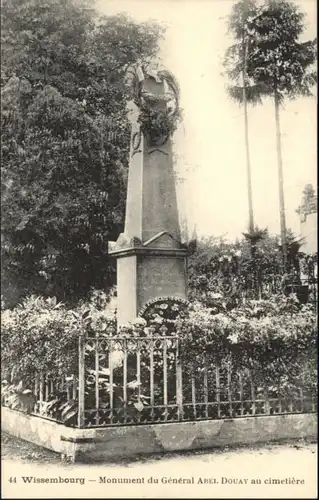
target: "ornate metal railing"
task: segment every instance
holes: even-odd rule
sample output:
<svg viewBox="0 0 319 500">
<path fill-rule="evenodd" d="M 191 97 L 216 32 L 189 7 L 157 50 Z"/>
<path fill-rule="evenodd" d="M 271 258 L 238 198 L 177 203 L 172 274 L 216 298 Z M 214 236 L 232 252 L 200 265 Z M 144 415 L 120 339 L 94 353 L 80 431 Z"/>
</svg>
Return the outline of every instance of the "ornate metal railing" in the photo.
<svg viewBox="0 0 319 500">
<path fill-rule="evenodd" d="M 81 428 L 90 427 L 132 425 L 204 420 L 209 419 L 224 419 L 253 416 L 316 412 L 316 392 L 305 384 L 286 385 L 273 381 L 267 384 L 257 384 L 249 370 L 238 371 L 233 369 L 231 362 L 226 360 L 218 366 L 214 366 L 204 361 L 203 366 L 182 362 L 181 353 L 182 341 L 179 337 L 155 335 L 148 337 L 101 336 L 79 338 L 78 364 L 79 368 L 78 374 L 57 381 L 52 380 L 44 373 L 34 376 L 32 389 L 33 403 L 29 413 Z M 10 405 L 4 400 L 3 405 Z"/>
<path fill-rule="evenodd" d="M 79 425 L 84 427 L 124 425 L 133 424 L 231 418 L 247 416 L 268 415 L 291 413 L 314 412 L 316 407 L 315 395 L 303 388 L 286 388 L 277 386 L 257 386 L 248 370 L 240 373 L 234 372 L 230 363 L 223 363 L 219 366 L 209 366 L 206 362 L 202 368 L 196 370 L 190 365 L 183 366 L 180 355 L 181 340 L 176 336 L 164 336 L 124 338 L 119 336 L 111 338 L 100 337 L 83 339 L 83 353 L 79 361 L 83 363 L 80 386 L 83 392 L 79 396 Z"/>
</svg>

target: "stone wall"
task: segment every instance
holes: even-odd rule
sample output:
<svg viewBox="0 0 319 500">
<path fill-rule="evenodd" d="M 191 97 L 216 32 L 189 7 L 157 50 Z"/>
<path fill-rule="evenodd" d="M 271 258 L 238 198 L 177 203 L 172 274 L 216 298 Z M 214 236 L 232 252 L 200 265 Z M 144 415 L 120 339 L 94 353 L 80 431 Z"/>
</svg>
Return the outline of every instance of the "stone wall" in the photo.
<svg viewBox="0 0 319 500">
<path fill-rule="evenodd" d="M 317 414 L 299 414 L 253 417 L 219 420 L 132 426 L 113 427 L 90 429 L 81 429 L 69 428 L 54 422 L 5 408 L 2 408 L 2 430 L 20 438 L 68 456 L 73 461 L 98 461 L 161 452 L 202 449 L 279 440 L 298 438 L 317 438 Z"/>
</svg>

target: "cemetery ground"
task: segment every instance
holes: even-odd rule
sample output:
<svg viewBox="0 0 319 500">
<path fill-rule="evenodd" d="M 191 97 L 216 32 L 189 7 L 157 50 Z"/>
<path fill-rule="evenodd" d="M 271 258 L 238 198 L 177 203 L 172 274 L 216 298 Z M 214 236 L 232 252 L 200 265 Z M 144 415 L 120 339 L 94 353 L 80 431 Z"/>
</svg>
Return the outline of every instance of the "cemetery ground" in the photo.
<svg viewBox="0 0 319 500">
<path fill-rule="evenodd" d="M 305 484 L 274 484 L 267 486 L 254 485 L 249 487 L 249 496 L 253 498 L 316 498 L 316 460 L 317 446 L 314 440 L 302 439 L 238 447 L 227 447 L 208 450 L 150 455 L 113 462 L 104 462 L 85 464 L 81 463 L 73 464 L 62 462 L 58 454 L 6 434 L 2 432 L 2 493 L 5 498 L 22 498 L 14 492 L 23 492 L 23 498 L 44 498 L 39 491 L 46 492 L 47 498 L 87 498 L 88 491 L 92 498 L 134 497 L 139 498 L 167 495 L 171 498 L 183 497 L 188 498 L 196 497 L 209 498 L 218 497 L 247 498 L 248 485 L 244 483 L 231 484 L 231 480 L 237 479 L 250 482 L 253 478 L 261 478 L 263 482 L 269 478 L 303 480 Z M 71 485 L 59 484 L 49 485 L 23 484 L 22 477 L 76 477 L 85 479 L 85 485 L 75 484 Z M 108 478 L 144 478 L 145 484 L 107 484 Z M 195 485 L 164 482 L 171 478 L 176 479 L 194 477 Z M 209 479 L 216 478 L 219 484 L 198 484 L 199 477 Z M 16 474 L 19 484 L 8 484 L 8 479 Z M 158 478 L 158 484 L 148 482 L 150 477 Z M 105 483 L 101 483 L 100 478 L 107 478 Z"/>
</svg>

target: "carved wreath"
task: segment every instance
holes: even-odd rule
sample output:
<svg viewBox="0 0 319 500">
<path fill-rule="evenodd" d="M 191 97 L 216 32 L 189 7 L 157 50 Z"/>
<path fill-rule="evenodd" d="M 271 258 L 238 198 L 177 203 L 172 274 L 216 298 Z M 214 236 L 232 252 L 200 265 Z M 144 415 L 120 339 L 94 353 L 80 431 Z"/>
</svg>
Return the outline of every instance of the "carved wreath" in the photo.
<svg viewBox="0 0 319 500">
<path fill-rule="evenodd" d="M 156 95 L 145 90 L 143 83 L 145 73 L 149 75 L 147 68 L 135 67 L 130 69 L 128 81 L 132 88 L 134 101 L 140 110 L 138 121 L 141 126 L 141 131 L 148 136 L 151 145 L 163 145 L 171 134 L 175 131 L 180 118 L 179 95 L 180 95 L 178 83 L 174 76 L 168 71 L 163 69 L 155 72 L 154 77 L 158 81 L 166 81 L 168 91 L 162 95 Z M 156 105 L 164 102 L 166 106 L 161 108 Z"/>
</svg>

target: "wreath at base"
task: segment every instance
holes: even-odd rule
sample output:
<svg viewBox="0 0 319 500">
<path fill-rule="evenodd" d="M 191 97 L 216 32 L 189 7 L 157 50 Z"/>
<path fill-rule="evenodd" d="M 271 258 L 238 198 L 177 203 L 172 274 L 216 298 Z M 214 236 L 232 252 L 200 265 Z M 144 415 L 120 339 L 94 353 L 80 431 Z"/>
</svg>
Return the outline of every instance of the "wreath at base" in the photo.
<svg viewBox="0 0 319 500">
<path fill-rule="evenodd" d="M 167 296 L 165 297 L 159 297 L 151 300 L 146 303 L 138 314 L 138 316 L 146 320 L 148 326 L 166 326 L 169 330 L 173 330 L 176 320 L 187 316 L 188 312 L 189 302 L 181 297 Z"/>
</svg>

